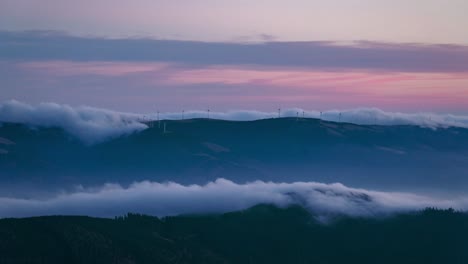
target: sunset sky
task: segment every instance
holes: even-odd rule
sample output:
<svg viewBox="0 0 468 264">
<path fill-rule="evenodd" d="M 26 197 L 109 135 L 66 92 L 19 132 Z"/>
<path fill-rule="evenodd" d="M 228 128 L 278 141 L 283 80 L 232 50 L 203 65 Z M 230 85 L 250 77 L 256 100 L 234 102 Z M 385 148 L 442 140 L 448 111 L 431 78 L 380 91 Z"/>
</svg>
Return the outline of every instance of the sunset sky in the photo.
<svg viewBox="0 0 468 264">
<path fill-rule="evenodd" d="M 126 111 L 144 111 L 212 108 L 221 111 L 236 109 L 268 110 L 291 107 L 320 110 L 365 107 L 377 107 L 385 110 L 415 112 L 468 113 L 468 0 L 347 0 L 316 1 L 312 0 L 240 0 L 236 1 L 218 0 L 80 0 L 2 0 L 0 4 L 0 101 L 14 99 L 30 103 L 53 102 L 75 105 L 88 105 Z"/>
</svg>

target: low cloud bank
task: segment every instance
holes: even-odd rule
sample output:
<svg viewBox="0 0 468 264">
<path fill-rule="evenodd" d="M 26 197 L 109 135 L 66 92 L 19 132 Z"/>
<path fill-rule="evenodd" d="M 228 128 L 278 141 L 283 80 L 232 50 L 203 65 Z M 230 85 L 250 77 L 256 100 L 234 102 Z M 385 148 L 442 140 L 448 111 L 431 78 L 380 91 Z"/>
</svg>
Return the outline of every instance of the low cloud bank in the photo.
<svg viewBox="0 0 468 264">
<path fill-rule="evenodd" d="M 59 127 L 86 143 L 90 144 L 132 133 L 147 128 L 143 121 L 157 120 L 157 113 L 140 114 L 125 113 L 85 106 L 75 107 L 53 103 L 42 103 L 35 106 L 13 100 L 0 103 L 0 122 L 6 122 L 21 123 L 33 126 L 52 127 Z M 280 117 L 293 117 L 320 118 L 324 120 L 338 122 L 347 122 L 364 125 L 414 125 L 433 128 L 446 127 L 459 127 L 468 128 L 468 116 L 447 114 L 386 112 L 376 108 L 360 108 L 347 110 L 309 111 L 297 108 L 281 110 Z M 224 112 L 193 111 L 177 112 L 160 113 L 158 118 L 176 120 L 184 118 L 209 118 L 238 121 L 248 121 L 278 117 L 278 112 L 268 112 L 239 110 Z"/>
<path fill-rule="evenodd" d="M 296 108 L 281 110 L 280 114 L 277 112 L 271 112 L 249 111 L 244 110 L 223 112 L 216 112 L 198 111 L 188 111 L 184 112 L 184 118 L 209 118 L 237 121 L 250 121 L 262 119 L 282 117 L 316 118 L 320 118 L 327 121 L 340 122 L 346 122 L 364 125 L 414 125 L 433 128 L 446 127 L 459 127 L 468 128 L 468 116 L 447 114 L 425 113 L 411 113 L 389 112 L 384 111 L 377 108 L 360 108 L 344 110 L 312 111 Z M 171 113 L 159 114 L 162 119 L 173 119 L 177 120 L 182 118 L 182 113 Z M 156 116 L 153 114 L 148 117 L 155 120 Z"/>
<path fill-rule="evenodd" d="M 86 143 L 94 143 L 145 129 L 147 126 L 139 122 L 139 115 L 124 113 L 84 106 L 74 108 L 70 106 L 53 103 L 42 103 L 35 106 L 13 100 L 0 104 L 0 122 L 7 122 L 27 124 L 32 126 L 51 127 L 58 127 L 62 128 L 70 134 L 77 137 Z"/>
<path fill-rule="evenodd" d="M 294 204 L 302 205 L 318 218 L 325 220 L 334 215 L 345 215 L 353 217 L 372 217 L 423 209 L 427 207 L 452 208 L 459 210 L 468 210 L 468 197 L 459 197 L 455 199 L 442 199 L 408 193 L 382 192 L 351 188 L 338 183 L 334 184 L 325 184 L 313 182 L 277 183 L 259 181 L 243 184 L 237 184 L 225 179 L 220 179 L 203 185 L 182 185 L 175 183 L 161 183 L 145 181 L 135 183 L 126 188 L 115 184 L 107 184 L 99 188 L 89 189 L 78 189 L 74 192 L 61 194 L 52 198 L 40 199 L 0 198 L 0 217 L 24 217 L 46 215 L 87 215 L 101 217 L 112 217 L 131 212 L 160 216 L 196 213 L 219 213 L 244 209 L 262 203 L 274 204 L 283 207 Z"/>
</svg>

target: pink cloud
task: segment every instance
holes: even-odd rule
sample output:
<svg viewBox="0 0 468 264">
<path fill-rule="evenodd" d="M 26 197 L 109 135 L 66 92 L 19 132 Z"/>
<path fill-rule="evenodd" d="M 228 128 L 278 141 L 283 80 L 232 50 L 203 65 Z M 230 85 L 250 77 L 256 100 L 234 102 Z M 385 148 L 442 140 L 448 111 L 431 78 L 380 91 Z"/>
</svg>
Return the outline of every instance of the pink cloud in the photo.
<svg viewBox="0 0 468 264">
<path fill-rule="evenodd" d="M 434 92 L 431 87 L 438 86 L 446 87 L 437 90 L 446 95 L 456 92 L 461 92 L 465 95 L 468 90 L 468 73 L 418 73 L 384 72 L 342 71 L 317 71 L 298 69 L 267 69 L 220 68 L 213 67 L 209 68 L 192 70 L 183 70 L 174 72 L 168 77 L 168 81 L 175 84 L 257 84 L 281 87 L 290 89 L 295 88 L 300 88 L 305 92 L 309 89 L 326 88 L 343 91 L 366 91 L 372 94 L 377 93 L 390 94 L 397 93 L 404 94 L 412 90 L 417 89 L 420 94 L 429 94 Z"/>
<path fill-rule="evenodd" d="M 166 63 L 119 62 L 95 62 L 97 61 L 89 62 L 63 61 L 49 61 L 41 62 L 35 61 L 37 62 L 26 62 L 19 65 L 22 68 L 28 70 L 33 70 L 42 72 L 53 75 L 71 76 L 82 75 L 93 75 L 115 77 L 129 74 L 146 73 L 164 70 L 166 68 L 170 65 Z"/>
<path fill-rule="evenodd" d="M 316 70 L 300 68 L 245 66 L 192 66 L 160 62 L 89 62 L 47 61 L 43 62 L 24 62 L 17 65 L 27 75 L 31 73 L 39 74 L 34 80 L 52 85 L 67 87 L 71 76 L 78 87 L 83 79 L 83 89 L 92 90 L 93 83 L 97 83 L 100 93 L 104 88 L 115 92 L 115 97 L 128 98 L 155 98 L 150 94 L 157 94 L 159 100 L 208 105 L 228 105 L 238 108 L 258 102 L 264 105 L 283 103 L 293 107 L 301 107 L 310 102 L 341 107 L 373 106 L 392 109 L 430 110 L 435 109 L 456 109 L 468 112 L 468 73 L 396 72 L 352 70 Z"/>
</svg>

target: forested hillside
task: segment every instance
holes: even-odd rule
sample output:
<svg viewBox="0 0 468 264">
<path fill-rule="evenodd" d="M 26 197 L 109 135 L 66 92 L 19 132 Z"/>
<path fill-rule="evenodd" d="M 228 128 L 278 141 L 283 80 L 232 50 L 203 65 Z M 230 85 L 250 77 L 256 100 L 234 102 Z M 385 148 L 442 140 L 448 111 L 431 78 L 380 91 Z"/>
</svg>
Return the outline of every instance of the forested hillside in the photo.
<svg viewBox="0 0 468 264">
<path fill-rule="evenodd" d="M 268 205 L 259 205 L 247 210 L 219 215 L 197 215 L 161 218 L 132 214 L 112 219 L 108 219 L 73 216 L 56 216 L 16 219 L 0 219 L 0 263 L 139 263 L 468 263 L 468 215 L 450 210 L 440 210 L 430 209 L 417 213 L 381 218 L 340 218 L 328 219 L 325 223 L 316 219 L 304 209 L 296 206 L 283 209 Z"/>
</svg>

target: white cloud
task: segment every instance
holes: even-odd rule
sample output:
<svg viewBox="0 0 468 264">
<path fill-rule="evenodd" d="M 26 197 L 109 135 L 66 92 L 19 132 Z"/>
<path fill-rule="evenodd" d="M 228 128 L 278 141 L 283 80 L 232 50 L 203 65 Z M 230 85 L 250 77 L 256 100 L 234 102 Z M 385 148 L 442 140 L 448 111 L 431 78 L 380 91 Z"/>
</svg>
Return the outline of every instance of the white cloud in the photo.
<svg viewBox="0 0 468 264">
<path fill-rule="evenodd" d="M 42 103 L 35 106 L 13 100 L 0 103 L 0 122 L 10 122 L 27 124 L 32 126 L 55 127 L 60 127 L 72 135 L 77 137 L 86 143 L 94 143 L 145 129 L 147 126 L 140 120 L 157 120 L 157 113 L 143 114 L 125 113 L 85 106 L 75 107 L 53 103 Z M 311 111 L 294 108 L 281 110 L 281 117 L 294 117 L 321 118 L 328 121 L 340 122 L 347 122 L 365 125 L 414 125 L 433 128 L 444 127 L 461 127 L 468 128 L 468 116 L 446 114 L 386 112 L 376 108 L 361 108 L 345 110 L 335 110 L 323 111 L 322 115 L 319 111 Z M 278 117 L 278 112 L 267 112 L 242 110 L 223 112 L 209 112 L 209 118 L 228 120 L 247 121 Z M 208 118 L 208 112 L 193 110 L 184 112 L 184 118 Z M 169 112 L 159 114 L 161 119 L 182 119 L 182 112 Z"/>
<path fill-rule="evenodd" d="M 313 110 L 306 110 L 298 108 L 281 110 L 281 117 L 292 117 L 321 118 L 324 120 L 336 122 L 346 122 L 364 125 L 414 125 L 433 128 L 444 127 L 461 127 L 468 128 L 468 116 L 447 114 L 425 113 L 412 113 L 388 112 L 375 108 L 361 108 L 342 110 L 330 110 L 321 112 Z M 210 118 L 227 120 L 244 121 L 250 121 L 254 120 L 278 117 L 278 112 L 268 112 L 241 110 L 236 111 L 220 112 L 209 112 Z M 204 118 L 208 117 L 208 111 L 187 111 L 183 114 L 185 118 Z M 173 119 L 180 119 L 182 114 L 172 112 L 160 114 L 160 118 Z M 155 119 L 155 114 L 150 116 Z"/>
<path fill-rule="evenodd" d="M 427 207 L 450 208 L 468 210 L 468 197 L 459 197 L 455 199 L 445 199 L 408 193 L 384 192 L 350 188 L 338 183 L 334 184 L 325 184 L 313 182 L 278 183 L 258 181 L 244 184 L 238 184 L 225 179 L 219 179 L 204 185 L 182 185 L 175 183 L 161 183 L 145 181 L 135 183 L 126 188 L 116 184 L 107 184 L 99 188 L 89 189 L 82 188 L 70 193 L 63 193 L 51 198 L 44 199 L 0 198 L 0 217 L 21 217 L 45 215 L 86 215 L 104 217 L 112 217 L 131 212 L 162 216 L 195 213 L 219 213 L 244 209 L 260 203 L 270 203 L 282 207 L 293 204 L 301 204 L 317 217 L 325 220 L 330 216 L 339 214 L 368 217 L 377 216 L 422 209 Z"/>
<path fill-rule="evenodd" d="M 140 115 L 124 113 L 84 106 L 74 108 L 74 107 L 52 103 L 44 103 L 34 106 L 13 100 L 0 104 L 0 122 L 9 122 L 26 124 L 31 126 L 54 127 L 60 127 L 72 135 L 77 137 L 87 143 L 95 143 L 109 138 L 116 137 L 145 129 L 147 126 L 137 121 Z"/>
</svg>

